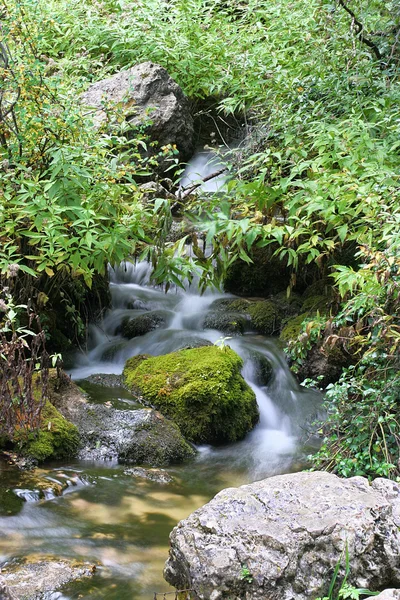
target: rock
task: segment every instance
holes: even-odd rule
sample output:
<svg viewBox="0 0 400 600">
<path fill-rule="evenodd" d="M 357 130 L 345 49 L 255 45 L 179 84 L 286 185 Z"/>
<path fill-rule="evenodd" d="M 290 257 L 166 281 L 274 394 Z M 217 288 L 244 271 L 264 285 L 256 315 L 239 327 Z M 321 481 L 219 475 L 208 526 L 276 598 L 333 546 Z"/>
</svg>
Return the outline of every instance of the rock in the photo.
<svg viewBox="0 0 400 600">
<path fill-rule="evenodd" d="M 31 557 L 31 558 L 12 562 L 2 569 L 2 578 L 4 583 L 8 588 L 9 597 L 6 595 L 4 600 L 51 600 L 55 597 L 54 593 L 67 584 L 80 579 L 91 577 L 96 570 L 96 566 L 92 564 L 74 561 L 67 559 L 60 559 L 45 557 Z M 2 600 L 4 596 L 0 596 Z"/>
<path fill-rule="evenodd" d="M 240 335 L 244 333 L 247 323 L 247 318 L 239 313 L 218 311 L 214 312 L 209 312 L 204 319 L 203 326 L 204 329 L 216 329 L 227 335 Z"/>
<path fill-rule="evenodd" d="M 19 600 L 6 584 L 4 579 L 0 574 L 0 596 L 1 600 Z"/>
<path fill-rule="evenodd" d="M 138 365 L 135 357 L 127 361 L 123 374 L 127 387 L 142 396 L 144 402 L 156 407 L 178 424 L 184 436 L 190 441 L 196 443 L 219 443 L 236 441 L 243 438 L 256 424 L 259 417 L 255 394 L 241 376 L 240 371 L 243 363 L 239 356 L 227 346 L 221 349 L 213 346 L 178 351 L 162 356 L 149 358 Z"/>
<path fill-rule="evenodd" d="M 273 302 L 268 300 L 257 302 L 250 305 L 248 309 L 251 319 L 252 326 L 256 329 L 256 331 L 265 335 L 272 335 L 278 331 L 281 320 L 279 311 Z"/>
<path fill-rule="evenodd" d="M 86 382 L 97 385 L 110 388 L 116 388 L 123 387 L 122 375 L 110 374 L 93 374 L 85 379 Z"/>
<path fill-rule="evenodd" d="M 146 469 L 138 467 L 133 468 L 128 468 L 124 470 L 124 474 L 130 476 L 145 479 L 154 482 L 164 484 L 170 483 L 174 480 L 167 472 L 161 469 Z"/>
<path fill-rule="evenodd" d="M 165 311 L 150 311 L 150 312 L 130 318 L 130 317 L 124 318 L 120 327 L 121 333 L 125 338 L 130 339 L 135 337 L 144 335 L 155 329 L 165 325 L 167 318 Z"/>
<path fill-rule="evenodd" d="M 70 458 L 76 456 L 79 445 L 79 433 L 75 426 L 71 423 L 47 400 L 41 414 L 41 425 L 37 435 L 28 441 L 23 443 L 21 449 L 22 453 L 40 462 L 50 459 L 57 459 Z"/>
<path fill-rule="evenodd" d="M 310 318 L 310 312 L 306 312 L 298 315 L 287 320 L 283 328 L 282 329 L 279 337 L 281 341 L 287 344 L 291 341 L 296 340 L 299 336 L 301 332 L 302 328 L 302 324 L 305 319 Z"/>
<path fill-rule="evenodd" d="M 90 86 L 86 93 L 82 94 L 82 102 L 90 107 L 96 109 L 93 115 L 94 124 L 99 126 L 107 122 L 107 115 L 103 105 L 121 107 L 126 120 L 134 127 L 146 127 L 145 131 L 153 142 L 158 142 L 157 151 L 169 144 L 176 145 L 179 152 L 179 157 L 182 162 L 189 159 L 193 152 L 193 121 L 188 100 L 180 88 L 163 67 L 148 61 L 118 73 L 109 78 L 98 82 Z"/>
<path fill-rule="evenodd" d="M 270 361 L 265 355 L 260 352 L 256 351 L 250 351 L 250 357 L 252 361 L 254 370 L 252 382 L 253 381 L 260 386 L 264 386 L 268 385 L 272 377 L 273 373 L 273 369 L 272 365 Z"/>
<path fill-rule="evenodd" d="M 387 589 L 380 593 L 379 595 L 375 596 L 375 600 L 400 600 L 400 589 Z"/>
<path fill-rule="evenodd" d="M 85 396 L 81 393 L 75 397 L 71 397 L 60 401 L 60 410 L 78 429 L 81 440 L 81 447 L 77 456 L 84 460 L 113 460 L 125 463 L 142 464 L 153 466 L 164 466 L 174 463 L 181 462 L 195 455 L 195 451 L 184 439 L 177 426 L 153 409 L 119 410 L 107 405 L 87 403 Z"/>
<path fill-rule="evenodd" d="M 335 566 L 342 559 L 339 581 L 343 573 L 347 546 L 351 568 L 348 583 L 357 587 L 376 589 L 398 585 L 400 581 L 400 486 L 392 481 L 379 479 L 370 484 L 365 478 L 357 477 L 346 480 L 325 472 L 301 472 L 271 478 L 245 486 L 223 490 L 210 502 L 179 523 L 170 536 L 170 554 L 164 573 L 166 580 L 178 589 L 193 588 L 196 600 L 242 599 L 251 600 L 311 600 L 325 595 Z"/>
</svg>

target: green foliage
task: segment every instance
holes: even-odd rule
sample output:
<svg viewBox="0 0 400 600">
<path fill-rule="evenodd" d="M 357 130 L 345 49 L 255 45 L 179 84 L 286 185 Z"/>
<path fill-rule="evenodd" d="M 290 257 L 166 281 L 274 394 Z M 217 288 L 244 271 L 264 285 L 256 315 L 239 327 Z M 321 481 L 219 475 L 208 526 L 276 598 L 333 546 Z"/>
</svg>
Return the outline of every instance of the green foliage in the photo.
<svg viewBox="0 0 400 600">
<path fill-rule="evenodd" d="M 379 358 L 368 355 L 363 358 L 357 366 L 348 368 L 337 383 L 329 385 L 326 392 L 326 400 L 327 420 L 320 426 L 324 437 L 324 442 L 319 452 L 311 458 L 314 468 L 324 468 L 346 477 L 361 475 L 373 478 L 378 476 L 395 477 L 399 474 L 398 462 L 399 458 L 400 434 L 399 416 L 400 382 L 398 375 L 399 371 L 389 367 L 384 357 Z"/>
<path fill-rule="evenodd" d="M 279 338 L 286 343 L 285 351 L 290 361 L 293 372 L 297 373 L 307 358 L 309 352 L 317 343 L 321 341 L 326 324 L 326 317 L 322 316 L 318 313 L 311 316 L 308 311 L 290 319 L 282 330 Z"/>
<path fill-rule="evenodd" d="M 358 600 L 363 596 L 371 596 L 378 595 L 380 592 L 373 592 L 364 588 L 356 588 L 347 583 L 350 573 L 350 563 L 347 542 L 345 551 L 343 551 L 335 567 L 329 586 L 328 595 L 322 598 L 318 598 L 315 600 L 343 600 L 347 599 Z M 343 556 L 345 552 L 345 561 L 344 576 L 340 583 L 339 583 L 338 579 Z"/>
<path fill-rule="evenodd" d="M 239 356 L 226 345 L 221 349 L 216 346 L 209 346 L 175 352 L 164 356 L 154 357 L 139 362 L 135 356 L 127 361 L 124 370 L 125 384 L 134 391 L 139 392 L 146 402 L 158 408 L 164 414 L 178 424 L 183 434 L 189 441 L 215 443 L 230 442 L 240 440 L 251 430 L 258 420 L 258 410 L 254 393 L 247 385 L 240 373 L 242 362 Z"/>
</svg>

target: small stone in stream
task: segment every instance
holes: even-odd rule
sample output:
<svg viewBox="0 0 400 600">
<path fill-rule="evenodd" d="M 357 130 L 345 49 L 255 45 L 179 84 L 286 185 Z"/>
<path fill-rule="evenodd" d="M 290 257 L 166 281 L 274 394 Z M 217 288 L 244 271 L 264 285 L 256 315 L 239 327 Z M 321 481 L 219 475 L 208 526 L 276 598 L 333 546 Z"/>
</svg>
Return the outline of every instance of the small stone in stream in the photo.
<svg viewBox="0 0 400 600">
<path fill-rule="evenodd" d="M 60 559 L 55 557 L 41 556 L 33 556 L 19 560 L 12 561 L 3 568 L 1 573 L 3 585 L 6 585 L 11 595 L 10 600 L 18 599 L 19 600 L 51 600 L 55 597 L 55 593 L 67 584 L 80 579 L 90 577 L 93 575 L 96 569 L 96 565 L 67 559 Z"/>
<path fill-rule="evenodd" d="M 94 374 L 89 376 L 84 380 L 90 383 L 107 387 L 124 387 L 121 375 L 111 374 L 103 374 Z"/>
<path fill-rule="evenodd" d="M 135 477 L 146 479 L 153 482 L 164 484 L 170 483 L 174 480 L 167 472 L 162 469 L 146 469 L 139 467 L 133 468 L 128 468 L 124 470 L 124 474 Z"/>
</svg>

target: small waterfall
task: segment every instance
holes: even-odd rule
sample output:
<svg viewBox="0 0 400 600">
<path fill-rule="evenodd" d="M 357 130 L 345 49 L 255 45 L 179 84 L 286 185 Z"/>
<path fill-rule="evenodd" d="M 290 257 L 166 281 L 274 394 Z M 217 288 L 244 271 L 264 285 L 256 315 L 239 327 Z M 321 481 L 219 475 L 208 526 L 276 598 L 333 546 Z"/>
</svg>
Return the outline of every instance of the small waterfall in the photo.
<svg viewBox="0 0 400 600">
<path fill-rule="evenodd" d="M 214 301 L 229 296 L 211 291 L 202 296 L 192 290 L 187 292 L 179 290 L 165 294 L 162 290 L 149 286 L 151 266 L 147 263 L 126 263 L 115 269 L 110 269 L 110 283 L 113 305 L 101 324 L 92 326 L 90 334 L 90 350 L 86 356 L 81 356 L 71 374 L 76 379 L 82 379 L 97 373 L 120 374 L 127 359 L 134 355 L 143 353 L 156 356 L 172 352 L 185 346 L 216 342 L 225 336 L 219 330 L 203 328 L 204 320 Z M 288 368 L 284 357 L 272 339 L 250 332 L 242 336 L 234 337 L 226 341 L 241 357 L 244 362 L 242 374 L 256 395 L 260 413 L 260 422 L 244 442 L 221 449 L 204 448 L 199 459 L 225 460 L 237 463 L 245 461 L 256 476 L 262 476 L 266 471 L 270 472 L 276 462 L 278 472 L 282 470 L 282 460 L 291 461 L 306 422 L 316 413 L 320 397 L 314 392 L 299 387 Z M 155 313 L 162 315 L 163 323 L 149 332 L 129 340 L 121 336 L 120 330 L 123 319 Z M 256 375 L 254 355 L 262 356 L 272 365 L 273 374 L 268 386 L 260 385 Z"/>
<path fill-rule="evenodd" d="M 223 155 L 227 153 L 213 151 L 212 149 L 199 149 L 188 163 L 185 169 L 180 182 L 181 187 L 188 189 L 192 185 L 199 183 L 198 191 L 210 193 L 221 192 L 223 191 L 228 179 L 228 175 L 225 171 L 216 176 L 207 180 L 207 178 L 215 173 L 220 171 L 226 167 L 226 163 Z"/>
</svg>

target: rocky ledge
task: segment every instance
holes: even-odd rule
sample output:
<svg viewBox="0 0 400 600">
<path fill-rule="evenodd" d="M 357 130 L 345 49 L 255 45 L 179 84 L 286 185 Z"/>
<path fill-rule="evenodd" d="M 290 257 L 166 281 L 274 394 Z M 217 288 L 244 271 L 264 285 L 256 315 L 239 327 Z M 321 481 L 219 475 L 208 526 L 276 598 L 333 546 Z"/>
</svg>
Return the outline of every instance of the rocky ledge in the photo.
<svg viewBox="0 0 400 600">
<path fill-rule="evenodd" d="M 356 586 L 376 590 L 400 586 L 400 485 L 388 480 L 378 479 L 371 483 L 360 476 L 345 480 L 324 472 L 302 473 L 282 475 L 241 487 L 223 490 L 210 502 L 179 523 L 170 536 L 171 548 L 165 571 L 166 580 L 179 589 L 194 588 L 196 600 L 310 600 L 325 594 L 334 569 L 341 559 L 344 565 L 347 547 L 351 568 L 349 583 Z"/>
</svg>

